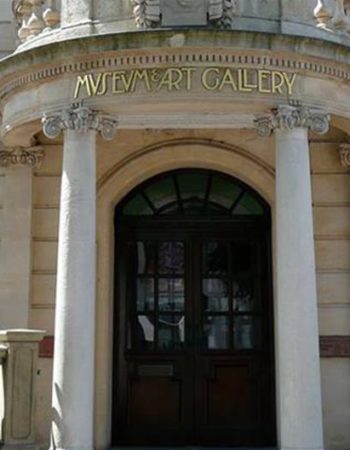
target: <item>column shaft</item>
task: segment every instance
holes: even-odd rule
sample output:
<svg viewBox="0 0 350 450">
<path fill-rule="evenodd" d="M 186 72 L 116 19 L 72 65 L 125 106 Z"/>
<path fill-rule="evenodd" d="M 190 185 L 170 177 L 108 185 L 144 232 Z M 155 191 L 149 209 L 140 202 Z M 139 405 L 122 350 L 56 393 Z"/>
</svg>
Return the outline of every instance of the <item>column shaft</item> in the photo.
<svg viewBox="0 0 350 450">
<path fill-rule="evenodd" d="M 323 440 L 321 400 L 318 320 L 312 209 L 312 203 L 308 135 L 308 128 L 297 127 L 290 130 L 276 129 L 276 217 L 277 265 L 276 339 L 277 392 L 279 425 L 279 438 L 281 450 L 323 450 Z"/>
<path fill-rule="evenodd" d="M 94 356 L 95 300 L 95 284 L 96 190 L 95 145 L 96 131 L 92 130 L 81 132 L 70 129 L 65 129 L 64 153 L 60 208 L 59 240 L 55 332 L 55 351 L 53 385 L 53 409 L 52 448 L 62 449 L 89 450 L 93 447 Z"/>
</svg>

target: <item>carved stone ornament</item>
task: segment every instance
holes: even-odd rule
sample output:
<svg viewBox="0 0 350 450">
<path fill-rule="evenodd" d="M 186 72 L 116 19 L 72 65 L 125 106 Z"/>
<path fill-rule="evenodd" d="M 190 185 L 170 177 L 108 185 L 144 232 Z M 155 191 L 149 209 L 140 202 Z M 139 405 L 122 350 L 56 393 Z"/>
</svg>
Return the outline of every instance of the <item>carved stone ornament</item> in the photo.
<svg viewBox="0 0 350 450">
<path fill-rule="evenodd" d="M 220 28 L 225 29 L 230 29 L 232 25 L 233 18 L 238 15 L 238 0 L 209 0 L 209 10 L 208 14 L 209 16 L 209 20 L 214 24 Z"/>
<path fill-rule="evenodd" d="M 45 155 L 44 149 L 38 146 L 38 147 L 25 148 L 23 147 L 16 147 L 9 149 L 0 149 L 0 167 L 7 167 L 19 165 L 22 166 L 28 166 L 32 168 L 39 168 Z"/>
<path fill-rule="evenodd" d="M 350 144 L 346 144 L 348 143 L 344 144 L 341 144 L 339 149 L 341 162 L 342 166 L 347 168 L 350 169 Z"/>
<path fill-rule="evenodd" d="M 275 109 L 269 114 L 265 116 L 256 119 L 255 122 L 258 134 L 263 137 L 270 136 L 276 129 L 285 130 L 291 130 L 295 128 L 308 128 L 312 131 L 318 134 L 323 134 L 327 133 L 329 129 L 330 115 L 322 111 L 303 107 L 283 106 Z"/>
<path fill-rule="evenodd" d="M 138 28 L 153 28 L 161 25 L 161 0 L 131 0 L 134 7 L 133 12 L 136 24 Z M 238 0 L 207 0 L 208 15 L 209 21 L 219 28 L 231 28 L 233 18 L 238 12 Z M 188 0 L 176 0 L 181 6 L 185 7 Z"/>
<path fill-rule="evenodd" d="M 83 133 L 92 130 L 98 131 L 105 140 L 112 140 L 116 132 L 118 121 L 114 118 L 107 116 L 83 106 L 71 107 L 71 109 L 49 114 L 44 114 L 42 121 L 44 134 L 51 139 L 58 137 L 61 132 L 66 129 L 75 130 L 80 133 Z"/>
<path fill-rule="evenodd" d="M 134 16 L 136 24 L 138 28 L 151 28 L 155 27 L 160 23 L 161 13 L 160 4 L 160 0 L 131 0 L 134 6 L 133 11 Z"/>
</svg>

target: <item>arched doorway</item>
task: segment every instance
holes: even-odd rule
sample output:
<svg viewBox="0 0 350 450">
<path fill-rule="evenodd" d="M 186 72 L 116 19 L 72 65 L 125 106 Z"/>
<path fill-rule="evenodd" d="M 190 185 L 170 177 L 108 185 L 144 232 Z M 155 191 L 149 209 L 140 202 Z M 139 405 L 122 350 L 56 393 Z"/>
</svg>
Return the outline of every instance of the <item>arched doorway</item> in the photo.
<svg viewBox="0 0 350 450">
<path fill-rule="evenodd" d="M 117 207 L 115 217 L 116 239 L 116 287 L 112 440 L 114 444 L 133 445 L 196 445 L 259 446 L 275 444 L 275 430 L 272 296 L 271 292 L 270 209 L 264 200 L 247 186 L 234 178 L 209 170 L 188 169 L 164 173 L 135 188 Z"/>
</svg>

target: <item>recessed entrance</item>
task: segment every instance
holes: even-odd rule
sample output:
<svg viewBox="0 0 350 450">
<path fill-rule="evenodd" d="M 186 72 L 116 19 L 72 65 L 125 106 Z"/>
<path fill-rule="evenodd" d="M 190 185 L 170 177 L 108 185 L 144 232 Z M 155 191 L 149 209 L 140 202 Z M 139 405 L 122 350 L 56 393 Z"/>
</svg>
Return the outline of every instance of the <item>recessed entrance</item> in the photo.
<svg viewBox="0 0 350 450">
<path fill-rule="evenodd" d="M 241 182 L 219 173 L 201 170 L 183 170 L 163 174 L 136 188 L 116 209 L 116 285 L 113 418 L 112 423 L 112 440 L 114 445 L 156 445 L 271 446 L 275 444 L 275 425 L 270 243 L 270 211 L 268 205 L 254 192 Z"/>
</svg>

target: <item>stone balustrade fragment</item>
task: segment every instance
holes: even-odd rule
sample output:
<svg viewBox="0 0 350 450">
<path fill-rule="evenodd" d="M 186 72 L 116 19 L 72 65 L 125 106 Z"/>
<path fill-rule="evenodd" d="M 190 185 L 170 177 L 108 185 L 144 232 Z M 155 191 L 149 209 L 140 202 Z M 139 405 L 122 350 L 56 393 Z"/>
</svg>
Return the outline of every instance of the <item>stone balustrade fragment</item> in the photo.
<svg viewBox="0 0 350 450">
<path fill-rule="evenodd" d="M 49 31 L 70 25 L 76 26 L 90 22 L 96 24 L 104 22 L 108 23 L 129 20 L 128 29 L 139 29 L 160 28 L 164 26 L 206 26 L 227 29 L 234 29 L 237 19 L 248 19 L 251 13 L 250 8 L 257 9 L 253 2 L 249 2 L 249 8 L 244 0 L 183 0 L 179 2 L 171 0 L 118 0 L 117 4 L 100 0 L 94 2 L 90 1 L 81 5 L 77 9 L 77 4 L 68 0 L 62 0 L 12 0 L 14 14 L 18 25 L 18 40 L 19 44 L 25 43 L 37 36 L 45 36 Z M 308 5 L 304 5 L 300 13 L 305 15 L 309 8 L 310 21 L 307 25 L 312 27 L 312 16 L 314 16 L 315 33 L 317 27 L 326 31 L 335 36 L 350 38 L 350 0 L 317 0 L 317 6 L 313 9 L 315 3 L 310 1 Z M 275 11 L 274 0 L 267 0 L 266 5 L 267 10 Z M 99 14 L 101 9 L 105 8 L 108 13 L 108 18 Z M 186 8 L 186 14 L 178 13 L 182 8 Z M 288 4 L 289 0 L 283 0 L 286 4 L 289 8 Z M 279 21 L 285 20 L 281 15 Z M 118 24 L 116 28 L 110 28 L 118 31 Z"/>
<path fill-rule="evenodd" d="M 350 0 L 318 0 L 317 5 L 314 11 L 314 15 L 316 19 L 318 27 L 330 32 L 337 33 L 343 33 L 350 36 Z"/>
<path fill-rule="evenodd" d="M 44 32 L 50 31 L 60 26 L 60 16 L 61 16 L 57 0 L 13 0 L 13 11 L 18 24 L 18 38 L 21 44 L 22 43 Z"/>
</svg>

